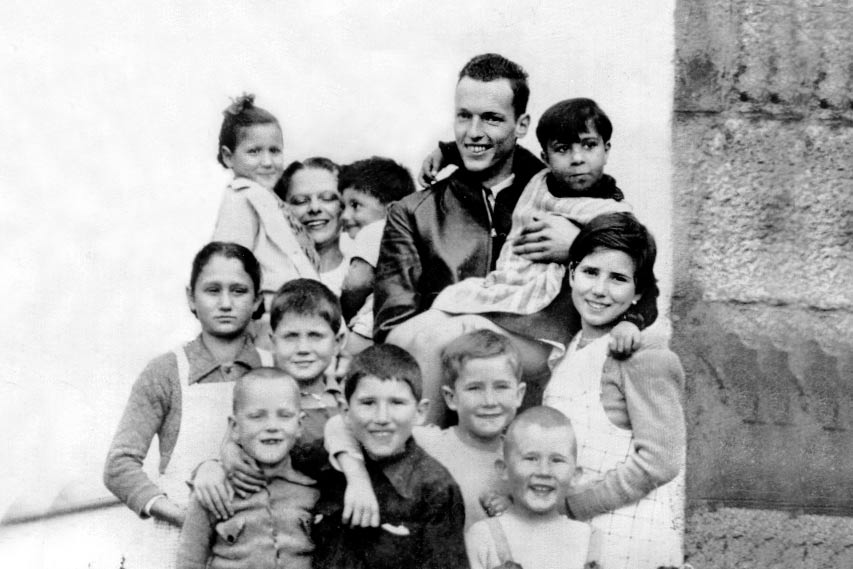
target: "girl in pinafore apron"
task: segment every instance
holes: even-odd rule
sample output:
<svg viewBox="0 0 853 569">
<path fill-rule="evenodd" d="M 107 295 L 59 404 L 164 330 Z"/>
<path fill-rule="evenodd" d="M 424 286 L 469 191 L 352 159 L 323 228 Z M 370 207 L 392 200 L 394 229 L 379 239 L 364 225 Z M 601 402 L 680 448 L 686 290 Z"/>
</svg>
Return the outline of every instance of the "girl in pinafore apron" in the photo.
<svg viewBox="0 0 853 569">
<path fill-rule="evenodd" d="M 152 360 L 135 382 L 106 459 L 104 481 L 108 489 L 143 519 L 153 518 L 144 532 L 140 530 L 136 544 L 127 544 L 126 565 L 135 569 L 174 567 L 177 545 L 189 492 L 187 485 L 192 469 L 202 461 L 218 455 L 230 411 L 233 382 L 253 368 L 272 365 L 272 354 L 256 348 L 247 329 L 251 321 L 263 313 L 260 265 L 250 250 L 236 243 L 212 242 L 201 249 L 194 259 L 187 295 L 189 307 L 201 325 L 201 333 L 194 340 Z M 156 434 L 158 445 L 151 445 Z"/>
<path fill-rule="evenodd" d="M 593 528 L 589 557 L 602 569 L 655 569 L 661 566 L 682 566 L 685 424 L 682 404 L 684 377 L 679 358 L 651 336 L 644 337 L 644 345 L 630 357 L 621 361 L 609 356 L 609 332 L 631 306 L 644 295 L 658 296 L 653 269 L 656 252 L 653 236 L 630 214 L 616 213 L 595 217 L 580 233 L 570 248 L 570 277 L 572 301 L 581 318 L 582 330 L 572 339 L 568 351 L 556 364 L 543 398 L 544 404 L 557 408 L 571 419 L 578 439 L 578 464 L 584 475 L 566 502 L 572 516 L 590 522 Z"/>
</svg>

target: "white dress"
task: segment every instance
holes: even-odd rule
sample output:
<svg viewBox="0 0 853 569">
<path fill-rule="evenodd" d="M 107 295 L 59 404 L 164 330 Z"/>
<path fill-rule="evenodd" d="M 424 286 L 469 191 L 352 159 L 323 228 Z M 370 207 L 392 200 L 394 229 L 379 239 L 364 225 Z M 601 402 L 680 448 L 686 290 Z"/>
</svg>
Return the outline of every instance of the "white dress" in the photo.
<svg viewBox="0 0 853 569">
<path fill-rule="evenodd" d="M 597 562 L 602 569 L 655 569 L 660 566 L 681 566 L 683 562 L 684 467 L 675 479 L 659 487 L 638 501 L 593 518 L 590 522 L 593 529 L 588 560 Z M 581 349 L 577 349 L 581 334 L 576 334 L 560 366 L 572 372 L 554 375 L 543 394 L 543 404 L 556 408 L 565 414 L 572 422 L 578 440 L 578 465 L 583 471 L 582 483 L 600 478 L 607 472 L 626 460 L 632 450 L 633 432 L 613 425 L 607 416 L 601 402 L 601 380 L 603 368 L 609 352 L 609 334 L 597 339 Z"/>
</svg>

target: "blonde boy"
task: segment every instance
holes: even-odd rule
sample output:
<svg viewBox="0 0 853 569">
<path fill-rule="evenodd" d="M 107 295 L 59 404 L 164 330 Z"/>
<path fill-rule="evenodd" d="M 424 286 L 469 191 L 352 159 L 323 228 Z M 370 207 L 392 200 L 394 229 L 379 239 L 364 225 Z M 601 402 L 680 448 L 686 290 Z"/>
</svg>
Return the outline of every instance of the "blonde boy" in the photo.
<svg viewBox="0 0 853 569">
<path fill-rule="evenodd" d="M 294 380 L 280 370 L 272 368 L 256 368 L 235 382 L 233 401 L 233 415 L 228 419 L 232 441 L 257 463 L 267 481 L 266 488 L 232 502 L 233 516 L 223 521 L 213 512 L 205 508 L 196 497 L 191 500 L 181 534 L 177 565 L 178 569 L 256 569 L 281 566 L 310 569 L 314 547 L 309 531 L 313 517 L 312 511 L 320 495 L 313 480 L 292 468 L 290 452 L 301 432 L 299 388 Z"/>
<path fill-rule="evenodd" d="M 577 448 L 574 431 L 568 418 L 553 408 L 540 406 L 526 410 L 512 423 L 506 435 L 503 452 L 503 460 L 498 461 L 498 469 L 512 497 L 512 503 L 507 511 L 499 517 L 482 520 L 471 526 L 466 534 L 466 546 L 472 569 L 493 569 L 509 562 L 514 562 L 527 569 L 582 569 L 586 561 L 591 530 L 587 524 L 566 518 L 559 510 L 579 473 L 576 463 Z"/>
<path fill-rule="evenodd" d="M 495 469 L 495 461 L 501 458 L 503 432 L 515 416 L 524 396 L 525 384 L 520 382 L 521 366 L 518 353 L 508 338 L 493 331 L 484 329 L 464 334 L 453 341 L 442 353 L 442 366 L 445 383 L 442 390 L 446 405 L 458 415 L 458 425 L 444 429 L 431 425 L 413 428 L 413 435 L 416 442 L 447 469 L 460 487 L 465 505 L 465 528 L 487 516 L 481 501 L 485 496 L 503 492 L 500 478 Z M 326 445 L 332 457 L 341 452 L 357 453 L 358 449 L 343 430 L 342 420 L 333 419 L 327 424 Z"/>
</svg>

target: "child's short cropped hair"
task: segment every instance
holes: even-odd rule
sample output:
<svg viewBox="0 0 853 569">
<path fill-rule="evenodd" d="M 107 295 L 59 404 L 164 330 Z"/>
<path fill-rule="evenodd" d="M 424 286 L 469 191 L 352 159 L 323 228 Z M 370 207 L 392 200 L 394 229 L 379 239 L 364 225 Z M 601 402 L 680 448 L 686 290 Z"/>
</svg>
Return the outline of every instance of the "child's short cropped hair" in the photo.
<svg viewBox="0 0 853 569">
<path fill-rule="evenodd" d="M 252 381 L 275 380 L 282 380 L 293 383 L 294 389 L 298 395 L 298 387 L 295 380 L 289 375 L 281 369 L 273 367 L 259 367 L 251 370 L 236 380 L 234 383 L 232 399 L 232 410 L 235 415 L 242 408 L 244 396 L 247 384 Z"/>
<path fill-rule="evenodd" d="M 591 123 L 604 142 L 608 142 L 612 135 L 613 127 L 609 118 L 594 100 L 586 98 L 573 98 L 556 103 L 545 111 L 541 117 L 536 129 L 536 136 L 543 150 L 547 149 L 548 142 L 555 141 L 568 144 L 579 142 L 579 135 L 590 131 L 589 124 Z"/>
<path fill-rule="evenodd" d="M 374 156 L 370 158 L 357 161 L 342 168 L 338 180 L 338 186 L 341 193 L 345 190 L 351 188 L 375 197 L 378 201 L 384 205 L 397 201 L 416 191 L 411 175 L 407 169 L 393 160 L 388 158 Z"/>
<path fill-rule="evenodd" d="M 367 377 L 374 377 L 382 381 L 395 380 L 408 384 L 416 401 L 421 401 L 423 388 L 421 370 L 415 358 L 406 350 L 391 344 L 375 344 L 358 353 L 351 361 L 344 382 L 344 398 L 349 402 L 361 379 Z"/>
<path fill-rule="evenodd" d="M 442 372 L 445 384 L 452 387 L 458 378 L 463 367 L 470 360 L 503 356 L 507 357 L 516 378 L 520 381 L 522 376 L 522 366 L 519 352 L 508 337 L 488 329 L 481 329 L 461 335 L 455 339 L 442 350 L 441 357 Z"/>
<path fill-rule="evenodd" d="M 340 302 L 337 297 L 330 289 L 320 282 L 315 280 L 302 278 L 289 281 L 282 285 L 276 293 L 271 304 L 270 325 L 274 332 L 283 318 L 287 313 L 302 316 L 318 316 L 328 323 L 332 331 L 336 334 L 340 331 L 342 318 Z"/>
<path fill-rule="evenodd" d="M 573 426 L 569 418 L 560 411 L 554 408 L 546 406 L 536 406 L 527 409 L 518 415 L 512 422 L 507 430 L 505 437 L 504 453 L 507 457 L 515 442 L 516 432 L 522 428 L 534 425 L 544 429 L 555 428 L 567 428 L 571 433 L 571 440 L 572 456 L 576 458 L 577 454 L 577 441 Z"/>
</svg>

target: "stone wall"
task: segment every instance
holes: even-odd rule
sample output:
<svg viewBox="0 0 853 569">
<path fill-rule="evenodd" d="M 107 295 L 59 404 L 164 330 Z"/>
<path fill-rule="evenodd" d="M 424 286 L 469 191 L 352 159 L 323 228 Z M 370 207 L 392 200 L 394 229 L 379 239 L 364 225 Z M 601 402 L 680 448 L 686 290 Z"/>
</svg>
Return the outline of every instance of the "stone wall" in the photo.
<svg viewBox="0 0 853 569">
<path fill-rule="evenodd" d="M 853 1 L 742 0 L 678 0 L 676 8 L 676 67 L 673 133 L 674 180 L 674 348 L 682 357 L 688 376 L 688 561 L 698 567 L 853 567 Z"/>
</svg>

